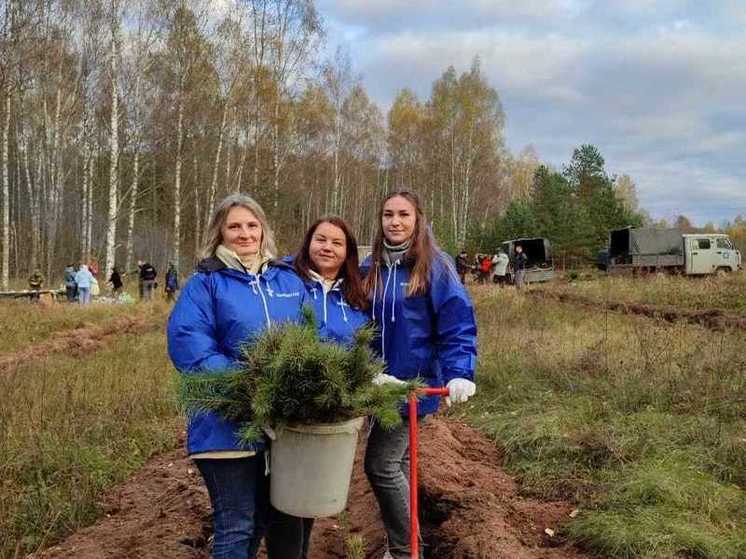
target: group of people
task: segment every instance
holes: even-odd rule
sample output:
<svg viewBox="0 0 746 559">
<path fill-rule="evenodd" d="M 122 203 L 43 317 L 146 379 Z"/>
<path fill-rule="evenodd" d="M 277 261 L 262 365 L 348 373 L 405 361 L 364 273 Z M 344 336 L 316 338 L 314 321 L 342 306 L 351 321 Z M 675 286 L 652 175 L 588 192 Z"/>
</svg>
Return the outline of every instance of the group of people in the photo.
<svg viewBox="0 0 746 559">
<path fill-rule="evenodd" d="M 503 286 L 513 282 L 517 289 L 521 289 L 525 282 L 525 275 L 528 262 L 528 258 L 520 244 L 514 246 L 515 252 L 512 259 L 501 247 L 496 254 L 488 254 L 476 253 L 473 262 L 469 263 L 467 251 L 462 250 L 456 258 L 456 264 L 457 272 L 462 283 L 465 284 L 467 273 L 471 272 L 478 283 L 483 284 L 490 282 Z"/>
<path fill-rule="evenodd" d="M 93 296 L 98 295 L 99 285 L 97 277 L 99 273 L 98 267 L 95 262 L 86 263 L 82 261 L 77 267 L 71 262 L 65 267 L 63 277 L 67 301 L 86 305 L 90 303 Z M 152 300 L 154 290 L 158 286 L 155 282 L 158 273 L 149 262 L 138 261 L 137 274 L 140 300 Z M 166 277 L 165 291 L 167 300 L 175 301 L 175 294 L 179 287 L 178 274 L 174 264 L 170 262 Z M 124 285 L 123 279 L 124 275 L 117 266 L 113 266 L 106 285 L 111 285 L 111 295 L 117 297 L 122 293 Z M 43 282 L 43 277 L 37 269 L 29 279 L 29 284 L 32 290 L 40 290 Z"/>
<path fill-rule="evenodd" d="M 374 383 L 399 383 L 417 376 L 433 387 L 447 386 L 451 403 L 464 402 L 475 393 L 476 325 L 473 305 L 449 258 L 436 244 L 417 195 L 402 190 L 388 195 L 381 203 L 372 255 L 359 264 L 356 239 L 346 221 L 336 216 L 320 218 L 307 230 L 299 250 L 291 257 L 278 260 L 273 231 L 260 205 L 249 196 L 234 193 L 220 203 L 212 216 L 201 261 L 175 305 L 168 322 L 168 350 L 173 363 L 182 374 L 212 372 L 216 375 L 239 367 L 241 342 L 279 322 L 301 320 L 303 305 L 313 306 L 321 336 L 343 344 L 350 343 L 357 329 L 371 321 L 378 327 L 373 349 L 385 360 L 387 373 L 376 376 Z M 214 531 L 213 557 L 219 559 L 255 558 L 261 539 L 266 536 L 268 559 L 307 559 L 314 519 L 295 517 L 273 509 L 269 503 L 269 480 L 264 463 L 269 440 L 246 445 L 237 438 L 238 425 L 209 412 L 189 418 L 187 450 L 205 480 L 213 509 Z M 379 504 L 388 544 L 384 559 L 410 558 L 408 455 L 409 442 L 407 409 L 402 405 L 403 425 L 388 431 L 371 422 L 363 467 Z M 418 415 L 434 414 L 440 404 L 440 397 L 427 397 L 420 401 Z"/>
</svg>

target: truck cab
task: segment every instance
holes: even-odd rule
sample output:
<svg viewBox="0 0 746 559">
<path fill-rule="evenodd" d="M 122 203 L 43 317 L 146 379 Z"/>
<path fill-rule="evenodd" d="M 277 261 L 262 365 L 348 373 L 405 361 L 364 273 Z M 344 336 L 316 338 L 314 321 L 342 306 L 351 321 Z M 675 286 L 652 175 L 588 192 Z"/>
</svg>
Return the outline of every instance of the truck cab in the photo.
<svg viewBox="0 0 746 559">
<path fill-rule="evenodd" d="M 686 275 L 702 275 L 723 272 L 733 272 L 742 268 L 741 253 L 735 248 L 727 235 L 721 234 L 684 234 L 684 241 L 686 268 Z"/>
</svg>

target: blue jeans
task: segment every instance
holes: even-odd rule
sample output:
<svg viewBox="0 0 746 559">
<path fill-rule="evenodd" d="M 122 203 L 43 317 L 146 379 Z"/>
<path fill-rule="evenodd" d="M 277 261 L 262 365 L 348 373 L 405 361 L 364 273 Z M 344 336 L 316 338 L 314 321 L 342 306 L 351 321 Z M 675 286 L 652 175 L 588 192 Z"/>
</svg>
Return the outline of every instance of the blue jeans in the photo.
<svg viewBox="0 0 746 559">
<path fill-rule="evenodd" d="M 81 305 L 88 305 L 91 301 L 91 296 L 90 287 L 78 287 L 78 300 Z"/>
<path fill-rule="evenodd" d="M 314 523 L 314 518 L 304 518 L 291 515 L 272 508 L 271 517 L 266 539 L 268 559 L 308 559 L 308 553 L 312 528 Z"/>
<path fill-rule="evenodd" d="M 387 535 L 389 551 L 394 559 L 411 559 L 410 546 L 409 451 L 409 421 L 405 417 L 401 426 L 390 430 L 383 429 L 375 421 L 368 438 L 364 465 L 366 474 L 376 496 Z M 420 545 L 420 557 L 424 556 Z M 422 417 L 420 423 L 426 418 Z"/>
<path fill-rule="evenodd" d="M 203 477 L 208 490 L 213 510 L 214 540 L 212 558 L 217 559 L 254 559 L 265 531 L 269 509 L 269 478 L 265 476 L 265 467 L 264 452 L 259 452 L 254 457 L 231 459 L 196 459 L 195 462 Z"/>
</svg>

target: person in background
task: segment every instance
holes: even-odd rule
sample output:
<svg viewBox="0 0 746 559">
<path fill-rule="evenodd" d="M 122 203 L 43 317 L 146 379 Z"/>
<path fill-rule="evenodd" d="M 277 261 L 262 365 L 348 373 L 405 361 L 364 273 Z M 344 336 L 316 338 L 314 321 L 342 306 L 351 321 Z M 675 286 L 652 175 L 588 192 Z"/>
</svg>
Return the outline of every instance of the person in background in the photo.
<svg viewBox="0 0 746 559">
<path fill-rule="evenodd" d="M 492 260 L 490 255 L 484 254 L 481 258 L 479 265 L 479 283 L 484 284 L 488 281 L 492 267 Z"/>
<path fill-rule="evenodd" d="M 169 261 L 168 267 L 165 278 L 165 289 L 166 297 L 167 301 L 171 302 L 175 301 L 175 296 L 176 292 L 179 288 L 178 279 L 178 274 L 174 263 Z"/>
<path fill-rule="evenodd" d="M 292 260 L 295 271 L 305 284 L 307 300 L 313 305 L 320 336 L 344 344 L 350 343 L 358 329 L 370 321 L 366 311 L 369 305 L 363 289 L 358 262 L 357 242 L 348 224 L 339 217 L 327 217 L 317 220 L 306 232 L 301 248 Z M 273 509 L 267 537 L 268 559 L 307 559 L 310 539 L 314 519 L 297 517 Z"/>
<path fill-rule="evenodd" d="M 95 278 L 88 269 L 87 265 L 82 262 L 75 276 L 75 280 L 78 292 L 78 301 L 80 305 L 88 305 L 91 300 L 91 286 Z"/>
<path fill-rule="evenodd" d="M 305 292 L 303 283 L 288 264 L 271 261 L 275 254 L 274 236 L 260 205 L 244 194 L 232 194 L 218 204 L 210 221 L 203 252 L 204 258 L 184 287 L 170 315 L 167 330 L 168 349 L 171 360 L 180 374 L 222 374 L 240 367 L 242 342 L 274 325 L 289 321 L 301 321 Z M 265 441 L 245 445 L 238 439 L 239 424 L 222 418 L 208 411 L 189 418 L 187 450 L 205 480 L 213 510 L 214 540 L 213 559 L 255 559 L 266 526 L 269 510 L 269 487 L 265 459 Z"/>
<path fill-rule="evenodd" d="M 419 377 L 431 387 L 447 386 L 451 403 L 464 402 L 475 393 L 474 375 L 476 366 L 477 336 L 474 308 L 468 294 L 458 278 L 451 259 L 437 247 L 417 196 L 411 192 L 401 191 L 388 195 L 382 202 L 378 216 L 378 229 L 371 256 L 360 266 L 365 278 L 364 287 L 371 301 L 371 316 L 380 330 L 373 347 L 384 359 L 388 372 L 374 379 L 375 383 L 398 382 Z M 365 458 L 365 470 L 379 505 L 388 540 L 388 549 L 384 558 L 410 559 L 409 483 L 408 478 L 409 425 L 407 407 L 402 406 L 403 426 L 387 431 L 374 422 L 369 435 Z M 439 408 L 440 397 L 421 398 L 418 408 L 418 415 L 432 414 Z"/>
<path fill-rule="evenodd" d="M 462 284 L 465 284 L 465 280 L 466 274 L 470 267 L 468 263 L 468 258 L 466 250 L 462 250 L 458 255 L 456 259 L 456 269 Z"/>
<path fill-rule="evenodd" d="M 115 297 L 119 295 L 123 287 L 123 283 L 121 275 L 116 266 L 113 266 L 111 274 L 108 282 L 112 287 L 112 295 Z"/>
<path fill-rule="evenodd" d="M 75 277 L 76 271 L 74 265 L 70 262 L 65 268 L 63 277 L 65 286 L 66 294 L 66 298 L 68 302 L 73 302 L 76 300 L 77 292 L 77 286 L 75 282 Z"/>
<path fill-rule="evenodd" d="M 39 302 L 40 298 L 40 294 L 39 292 L 42 288 L 44 281 L 44 277 L 39 269 L 37 268 L 28 279 L 28 283 L 30 288 L 32 292 L 29 299 L 33 302 Z"/>
<path fill-rule="evenodd" d="M 142 277 L 142 272 L 144 263 L 142 260 L 138 260 L 137 263 L 137 271 L 136 271 L 138 279 L 138 294 L 139 300 L 143 300 L 144 294 L 143 282 Z"/>
<path fill-rule="evenodd" d="M 502 287 L 507 283 L 507 270 L 509 262 L 509 258 L 504 250 L 500 249 L 493 259 L 493 282 Z"/>
<path fill-rule="evenodd" d="M 522 289 L 525 281 L 525 276 L 528 259 L 527 255 L 524 253 L 521 245 L 515 245 L 515 253 L 513 265 L 515 273 L 515 285 L 517 289 Z"/>
<path fill-rule="evenodd" d="M 155 286 L 155 282 L 157 275 L 156 269 L 148 262 L 144 262 L 140 268 L 139 277 L 142 284 L 142 299 L 146 301 L 152 301 L 153 293 Z"/>
</svg>

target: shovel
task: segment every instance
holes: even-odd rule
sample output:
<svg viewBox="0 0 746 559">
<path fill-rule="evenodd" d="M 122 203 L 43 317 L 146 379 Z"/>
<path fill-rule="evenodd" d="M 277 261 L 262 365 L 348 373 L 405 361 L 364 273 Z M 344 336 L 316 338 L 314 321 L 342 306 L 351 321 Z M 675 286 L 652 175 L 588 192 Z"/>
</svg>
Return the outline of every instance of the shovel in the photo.
<svg viewBox="0 0 746 559">
<path fill-rule="evenodd" d="M 449 392 L 447 388 L 425 388 L 413 392 L 409 397 L 409 435 L 410 465 L 410 546 L 412 559 L 419 559 L 419 544 L 418 491 L 418 480 L 417 476 L 418 466 L 418 425 L 417 408 L 418 404 L 417 395 L 424 395 L 428 396 L 433 395 L 448 396 Z"/>
</svg>

